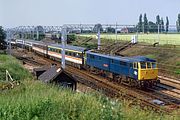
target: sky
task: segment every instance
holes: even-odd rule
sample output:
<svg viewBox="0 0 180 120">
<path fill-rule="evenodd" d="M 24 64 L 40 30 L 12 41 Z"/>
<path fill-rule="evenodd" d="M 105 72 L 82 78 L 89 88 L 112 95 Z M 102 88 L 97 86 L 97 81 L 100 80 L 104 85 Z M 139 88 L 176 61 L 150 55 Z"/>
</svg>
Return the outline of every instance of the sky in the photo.
<svg viewBox="0 0 180 120">
<path fill-rule="evenodd" d="M 114 23 L 130 25 L 137 24 L 140 14 L 146 13 L 149 21 L 155 21 L 156 17 L 158 14 L 165 19 L 166 16 L 168 16 L 171 25 L 175 25 L 177 18 L 179 12 L 180 14 L 180 0 L 0 0 L 0 26 L 7 27 L 15 27 L 25 25 L 54 25 L 59 26 L 65 24 L 93 24 L 97 23 L 108 24 L 116 24 Z"/>
</svg>

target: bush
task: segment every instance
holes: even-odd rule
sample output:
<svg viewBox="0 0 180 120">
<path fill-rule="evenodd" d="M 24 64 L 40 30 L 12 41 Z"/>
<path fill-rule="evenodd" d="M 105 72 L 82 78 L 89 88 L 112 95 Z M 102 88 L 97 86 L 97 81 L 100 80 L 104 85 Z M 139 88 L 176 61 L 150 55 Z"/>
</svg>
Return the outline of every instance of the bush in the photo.
<svg viewBox="0 0 180 120">
<path fill-rule="evenodd" d="M 76 35 L 74 34 L 69 34 L 71 35 L 67 35 L 67 43 L 73 43 L 71 42 L 76 40 Z"/>
</svg>

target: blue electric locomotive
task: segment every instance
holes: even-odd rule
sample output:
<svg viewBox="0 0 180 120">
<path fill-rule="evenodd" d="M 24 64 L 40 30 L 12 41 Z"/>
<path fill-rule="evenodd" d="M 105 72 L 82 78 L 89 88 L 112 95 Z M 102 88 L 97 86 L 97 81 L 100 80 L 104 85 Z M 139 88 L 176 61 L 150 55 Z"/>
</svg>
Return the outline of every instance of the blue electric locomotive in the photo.
<svg viewBox="0 0 180 120">
<path fill-rule="evenodd" d="M 114 77 L 122 78 L 122 77 L 126 78 L 126 80 L 130 82 L 135 81 L 138 83 L 138 82 L 142 84 L 142 83 L 149 82 L 149 81 L 156 82 L 158 78 L 158 71 L 156 63 L 156 61 L 152 59 L 143 56 L 129 57 L 125 57 L 115 56 L 105 55 L 97 53 L 91 52 L 92 51 L 87 51 L 86 54 L 86 63 L 90 68 L 97 69 L 102 72 L 102 71 L 108 75 L 110 75 L 106 73 L 112 73 L 110 74 L 114 80 Z"/>
</svg>

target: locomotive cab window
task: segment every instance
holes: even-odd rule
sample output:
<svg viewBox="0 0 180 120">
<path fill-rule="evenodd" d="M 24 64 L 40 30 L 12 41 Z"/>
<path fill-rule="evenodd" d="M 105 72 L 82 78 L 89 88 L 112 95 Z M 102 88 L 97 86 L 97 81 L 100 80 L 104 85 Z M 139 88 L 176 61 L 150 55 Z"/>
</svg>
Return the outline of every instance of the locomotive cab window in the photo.
<svg viewBox="0 0 180 120">
<path fill-rule="evenodd" d="M 133 62 L 133 67 L 134 69 L 138 69 L 138 63 L 136 61 L 134 64 Z"/>
<path fill-rule="evenodd" d="M 152 68 L 157 68 L 157 64 L 156 63 L 152 63 Z"/>
<path fill-rule="evenodd" d="M 142 62 L 140 63 L 141 65 L 141 69 L 146 69 L 146 62 Z"/>
<path fill-rule="evenodd" d="M 149 62 L 147 62 L 147 68 L 151 68 L 151 63 Z"/>
</svg>

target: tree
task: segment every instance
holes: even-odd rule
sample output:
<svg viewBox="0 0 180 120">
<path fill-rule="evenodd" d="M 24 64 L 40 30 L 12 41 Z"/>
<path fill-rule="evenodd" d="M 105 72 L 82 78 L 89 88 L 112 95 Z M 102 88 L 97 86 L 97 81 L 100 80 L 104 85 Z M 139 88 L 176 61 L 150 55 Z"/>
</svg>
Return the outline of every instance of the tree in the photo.
<svg viewBox="0 0 180 120">
<path fill-rule="evenodd" d="M 95 24 L 94 29 L 93 27 L 93 32 L 97 33 L 98 32 L 98 28 L 100 28 L 100 32 L 103 32 L 103 28 L 101 24 Z"/>
<path fill-rule="evenodd" d="M 5 32 L 2 27 L 1 25 L 0 27 L 0 50 L 2 50 L 6 49 L 6 44 L 5 40 L 6 36 Z"/>
<path fill-rule="evenodd" d="M 106 30 L 107 33 L 115 33 L 115 28 L 109 27 L 107 27 Z"/>
<path fill-rule="evenodd" d="M 158 26 L 156 25 L 157 24 L 151 21 L 150 20 L 148 24 L 149 26 L 149 32 L 151 33 L 158 32 L 156 31 L 158 28 Z"/>
<path fill-rule="evenodd" d="M 144 33 L 147 33 L 148 31 L 148 20 L 145 12 L 144 17 L 144 22 L 143 26 L 144 30 Z"/>
<path fill-rule="evenodd" d="M 161 19 L 160 21 L 160 16 L 158 14 L 156 17 L 156 25 L 158 26 L 159 24 L 159 28 L 160 27 Z M 158 32 L 158 28 L 156 31 L 157 32 Z M 160 30 L 162 29 L 159 29 L 159 31 Z M 160 31 L 160 32 L 161 32 L 162 31 Z"/>
<path fill-rule="evenodd" d="M 176 24 L 178 33 L 179 31 L 180 33 L 180 14 L 178 14 L 178 18 Z"/>
<path fill-rule="evenodd" d="M 169 29 L 169 20 L 167 16 L 166 18 L 166 33 L 168 33 Z"/>
<path fill-rule="evenodd" d="M 164 22 L 162 17 L 160 23 L 161 27 L 159 28 L 161 28 L 161 32 L 164 32 L 165 31 L 164 26 Z"/>
<path fill-rule="evenodd" d="M 39 40 L 41 40 L 45 38 L 44 28 L 41 26 L 37 26 L 37 28 L 36 26 L 34 30 L 36 31 L 35 34 L 36 39 Z M 38 35 L 38 36 L 37 37 L 37 35 Z M 39 39 L 37 39 L 37 38 L 38 38 Z"/>
<path fill-rule="evenodd" d="M 139 32 L 142 32 L 143 30 L 143 25 L 142 18 L 142 14 L 140 14 L 139 18 L 139 22 L 137 27 Z"/>
</svg>

